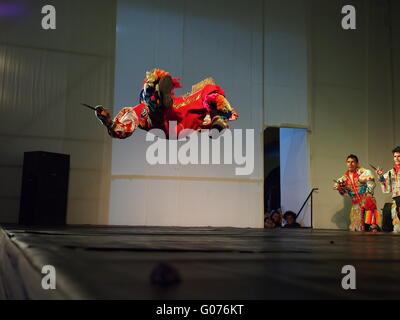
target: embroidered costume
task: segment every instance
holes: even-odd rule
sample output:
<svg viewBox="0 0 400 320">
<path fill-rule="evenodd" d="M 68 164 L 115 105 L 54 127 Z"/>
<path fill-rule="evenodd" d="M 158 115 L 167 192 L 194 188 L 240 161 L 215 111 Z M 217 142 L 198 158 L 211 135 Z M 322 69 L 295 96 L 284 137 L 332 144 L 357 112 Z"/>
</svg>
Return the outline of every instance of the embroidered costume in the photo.
<svg viewBox="0 0 400 320">
<path fill-rule="evenodd" d="M 350 197 L 352 201 L 352 207 L 350 213 L 350 224 L 349 229 L 352 231 L 366 231 L 366 225 L 379 225 L 381 222 L 379 211 L 378 212 L 376 202 L 374 195 L 375 182 L 371 171 L 363 168 L 359 168 L 354 172 L 352 173 L 348 171 L 342 177 L 337 180 L 339 184 L 338 190 L 341 195 Z"/>
<path fill-rule="evenodd" d="M 392 193 L 393 202 L 392 207 L 392 217 L 394 229 L 394 232 L 400 232 L 400 221 L 399 217 L 400 213 L 400 166 L 396 166 L 383 175 L 380 175 L 378 180 L 381 185 L 383 193 Z"/>
<path fill-rule="evenodd" d="M 111 118 L 109 112 L 100 106 L 96 107 L 96 114 L 102 123 L 107 127 L 109 135 L 114 138 L 125 139 L 132 135 L 136 128 L 140 128 L 147 131 L 154 129 L 161 129 L 165 134 L 167 138 L 170 136 L 170 121 L 174 121 L 177 123 L 174 134 L 177 137 L 183 129 L 191 129 L 197 131 L 204 129 L 211 129 L 215 128 L 220 131 L 228 127 L 228 122 L 238 119 L 238 114 L 225 97 L 225 93 L 221 87 L 217 86 L 212 78 L 206 79 L 192 87 L 192 92 L 180 97 L 175 97 L 173 89 L 182 87 L 177 79 L 172 78 L 171 74 L 158 68 L 146 73 L 146 77 L 143 84 L 143 88 L 140 93 L 139 104 L 134 107 L 126 107 L 121 110 L 114 119 Z"/>
</svg>

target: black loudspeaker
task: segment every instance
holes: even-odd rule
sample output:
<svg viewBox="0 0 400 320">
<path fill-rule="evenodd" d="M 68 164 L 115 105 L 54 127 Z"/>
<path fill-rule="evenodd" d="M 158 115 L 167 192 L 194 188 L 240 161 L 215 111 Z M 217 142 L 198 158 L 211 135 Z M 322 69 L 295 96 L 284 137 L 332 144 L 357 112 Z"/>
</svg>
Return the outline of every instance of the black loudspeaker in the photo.
<svg viewBox="0 0 400 320">
<path fill-rule="evenodd" d="M 62 226 L 66 224 L 68 185 L 69 178 L 70 156 L 68 155 L 45 152 L 24 152 L 24 158 L 22 184 L 20 203 L 20 207 L 19 224 L 29 226 Z"/>
<path fill-rule="evenodd" d="M 392 203 L 385 203 L 383 210 L 382 223 L 382 230 L 388 232 L 394 231 L 393 230 L 392 215 L 391 211 L 392 207 Z"/>
</svg>

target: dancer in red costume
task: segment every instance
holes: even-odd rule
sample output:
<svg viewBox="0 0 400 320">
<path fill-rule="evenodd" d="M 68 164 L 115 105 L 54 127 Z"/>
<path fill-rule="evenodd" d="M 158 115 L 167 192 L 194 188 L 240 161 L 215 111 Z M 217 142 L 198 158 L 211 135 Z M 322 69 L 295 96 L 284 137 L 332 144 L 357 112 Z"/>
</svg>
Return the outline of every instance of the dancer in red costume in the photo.
<svg viewBox="0 0 400 320">
<path fill-rule="evenodd" d="M 147 131 L 154 129 L 161 129 L 169 139 L 170 135 L 170 120 L 177 123 L 174 134 L 176 138 L 182 130 L 187 129 L 198 131 L 202 129 L 217 129 L 220 131 L 228 127 L 228 122 L 238 119 L 238 114 L 225 97 L 225 94 L 222 88 L 216 85 L 212 78 L 208 78 L 193 86 L 191 92 L 181 97 L 175 97 L 174 93 L 174 89 L 182 87 L 177 79 L 172 78 L 171 74 L 158 68 L 146 73 L 146 77 L 143 84 L 143 88 L 140 94 L 140 103 L 134 107 L 126 107 L 121 110 L 114 119 L 111 118 L 110 113 L 101 106 L 95 107 L 96 115 L 106 127 L 111 137 L 115 138 L 124 139 L 132 135 L 136 128 L 140 128 Z"/>
<path fill-rule="evenodd" d="M 339 191 L 340 195 L 350 197 L 352 201 L 352 207 L 350 213 L 350 224 L 349 229 L 352 231 L 371 231 L 375 232 L 379 230 L 379 226 L 381 222 L 379 211 L 377 209 L 376 201 L 374 197 L 375 181 L 371 171 L 361 167 L 359 165 L 358 157 L 352 154 L 347 157 L 346 162 L 348 170 L 342 177 L 335 181 L 334 189 Z"/>
</svg>

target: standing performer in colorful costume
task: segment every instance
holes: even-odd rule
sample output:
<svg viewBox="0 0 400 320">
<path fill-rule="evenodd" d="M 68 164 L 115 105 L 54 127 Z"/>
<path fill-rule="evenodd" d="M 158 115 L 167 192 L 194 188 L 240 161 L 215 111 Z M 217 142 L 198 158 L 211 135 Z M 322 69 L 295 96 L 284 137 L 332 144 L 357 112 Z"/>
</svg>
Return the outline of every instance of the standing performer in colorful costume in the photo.
<svg viewBox="0 0 400 320">
<path fill-rule="evenodd" d="M 190 129 L 196 131 L 203 129 L 217 129 L 220 131 L 228 127 L 228 122 L 236 120 L 238 116 L 237 112 L 229 103 L 222 88 L 216 85 L 212 78 L 206 79 L 192 87 L 192 92 L 180 97 L 175 97 L 174 93 L 174 89 L 182 87 L 177 79 L 172 78 L 171 74 L 158 68 L 151 71 L 147 72 L 140 95 L 140 103 L 134 107 L 126 107 L 121 110 L 114 119 L 111 118 L 110 113 L 101 106 L 95 107 L 96 115 L 106 127 L 110 136 L 114 138 L 124 139 L 132 135 L 136 128 L 140 128 L 147 131 L 154 129 L 161 129 L 165 134 L 168 139 L 170 135 L 170 121 L 175 121 L 177 124 L 173 132 L 175 137 L 178 137 L 180 132 L 185 129 Z"/>
<path fill-rule="evenodd" d="M 392 193 L 393 202 L 392 207 L 392 218 L 394 230 L 396 233 L 400 232 L 400 145 L 393 150 L 394 163 L 394 167 L 390 170 L 384 174 L 383 171 L 378 168 L 376 171 L 379 177 L 379 182 L 381 185 L 383 193 Z"/>
<path fill-rule="evenodd" d="M 342 196 L 349 196 L 352 201 L 352 207 L 350 213 L 350 224 L 349 229 L 352 231 L 378 231 L 380 222 L 380 216 L 374 196 L 375 181 L 371 171 L 363 168 L 359 167 L 358 157 L 354 155 L 349 155 L 347 158 L 347 165 L 348 171 L 341 177 L 335 181 L 334 189 L 339 191 Z"/>
</svg>

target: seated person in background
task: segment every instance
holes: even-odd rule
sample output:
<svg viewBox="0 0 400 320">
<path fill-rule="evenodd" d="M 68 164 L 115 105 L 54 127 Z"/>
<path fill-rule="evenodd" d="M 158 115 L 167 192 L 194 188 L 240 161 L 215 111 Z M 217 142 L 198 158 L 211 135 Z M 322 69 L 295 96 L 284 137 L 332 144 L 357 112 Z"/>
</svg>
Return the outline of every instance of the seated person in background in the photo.
<svg viewBox="0 0 400 320">
<path fill-rule="evenodd" d="M 270 221 L 270 219 L 271 213 L 267 211 L 267 212 L 264 213 L 264 227 L 267 228 Z"/>
<path fill-rule="evenodd" d="M 278 228 L 282 227 L 282 214 L 278 211 L 280 210 L 273 210 L 271 213 L 270 218 L 264 223 L 265 228 Z"/>
<path fill-rule="evenodd" d="M 288 211 L 284 213 L 284 218 L 287 223 L 284 227 L 285 228 L 300 228 L 301 226 L 300 224 L 296 222 L 296 218 L 297 218 L 295 213 L 291 211 Z"/>
</svg>

